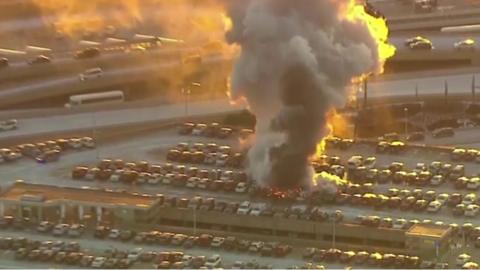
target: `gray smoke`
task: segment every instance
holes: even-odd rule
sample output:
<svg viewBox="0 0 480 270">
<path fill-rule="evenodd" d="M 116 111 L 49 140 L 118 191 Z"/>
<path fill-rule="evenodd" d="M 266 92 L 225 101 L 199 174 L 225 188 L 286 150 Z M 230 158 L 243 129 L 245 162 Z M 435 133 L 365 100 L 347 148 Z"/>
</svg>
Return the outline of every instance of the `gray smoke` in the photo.
<svg viewBox="0 0 480 270">
<path fill-rule="evenodd" d="M 280 188 L 289 188 L 310 185 L 313 171 L 309 164 L 309 157 L 315 153 L 317 144 L 326 134 L 326 114 L 331 108 L 343 106 L 347 99 L 349 86 L 352 78 L 381 69 L 377 45 L 365 24 L 343 20 L 340 15 L 350 0 L 231 0 L 228 6 L 229 15 L 233 22 L 233 27 L 227 35 L 228 42 L 240 45 L 241 53 L 237 60 L 233 71 L 231 97 L 235 100 L 245 98 L 251 110 L 257 117 L 256 140 L 248 155 L 249 161 L 248 171 L 254 179 L 262 185 L 273 185 Z"/>
</svg>

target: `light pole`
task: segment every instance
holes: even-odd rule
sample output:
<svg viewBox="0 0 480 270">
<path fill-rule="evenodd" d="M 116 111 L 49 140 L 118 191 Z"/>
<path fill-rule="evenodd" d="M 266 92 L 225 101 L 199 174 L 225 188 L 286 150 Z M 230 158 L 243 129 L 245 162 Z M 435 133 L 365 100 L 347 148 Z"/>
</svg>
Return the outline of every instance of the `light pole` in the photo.
<svg viewBox="0 0 480 270">
<path fill-rule="evenodd" d="M 182 88 L 182 90 L 181 91 L 184 97 L 184 102 L 185 114 L 184 116 L 186 120 L 188 117 L 188 107 L 189 97 L 191 93 L 191 89 L 188 87 L 186 88 Z"/>
<path fill-rule="evenodd" d="M 336 247 L 336 221 L 334 218 L 332 224 L 333 225 L 332 240 L 332 248 L 335 249 Z"/>
<path fill-rule="evenodd" d="M 405 128 L 404 126 L 405 138 L 409 137 L 408 136 L 408 108 L 404 108 L 405 118 Z"/>
<path fill-rule="evenodd" d="M 189 111 L 189 98 L 191 94 L 192 88 L 193 87 L 201 88 L 201 84 L 199 83 L 191 83 L 191 84 L 181 89 L 181 93 L 182 93 L 184 97 L 185 111 L 185 119 L 189 118 L 188 117 Z"/>
<path fill-rule="evenodd" d="M 99 160 L 99 153 L 97 137 L 97 122 L 96 115 L 95 111 L 93 112 L 92 113 L 92 138 L 95 144 L 95 154 L 96 160 Z"/>
<path fill-rule="evenodd" d="M 197 221 L 196 208 L 197 207 L 193 208 L 193 235 L 196 236 L 197 232 L 197 223 L 196 225 Z"/>
</svg>

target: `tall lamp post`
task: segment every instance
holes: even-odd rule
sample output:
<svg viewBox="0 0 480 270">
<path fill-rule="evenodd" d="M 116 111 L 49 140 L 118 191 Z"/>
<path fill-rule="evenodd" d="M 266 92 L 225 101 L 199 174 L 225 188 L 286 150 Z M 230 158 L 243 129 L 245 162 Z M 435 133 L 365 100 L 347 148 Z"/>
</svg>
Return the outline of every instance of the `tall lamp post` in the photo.
<svg viewBox="0 0 480 270">
<path fill-rule="evenodd" d="M 408 108 L 404 108 L 405 118 L 405 128 L 404 126 L 405 138 L 409 137 L 408 136 Z"/>
<path fill-rule="evenodd" d="M 196 87 L 198 88 L 202 87 L 200 83 L 192 83 L 183 88 L 182 87 L 181 92 L 184 97 L 185 113 L 185 119 L 189 118 L 188 117 L 189 111 L 189 98 L 192 92 L 192 88 Z"/>
</svg>

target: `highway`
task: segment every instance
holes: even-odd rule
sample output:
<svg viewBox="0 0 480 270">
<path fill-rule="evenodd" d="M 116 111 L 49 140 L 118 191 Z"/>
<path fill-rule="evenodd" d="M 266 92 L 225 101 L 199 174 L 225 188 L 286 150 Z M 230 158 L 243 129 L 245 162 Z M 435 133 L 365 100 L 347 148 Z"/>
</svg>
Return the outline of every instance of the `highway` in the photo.
<svg viewBox="0 0 480 270">
<path fill-rule="evenodd" d="M 374 81 L 367 83 L 368 91 L 368 97 L 392 97 L 415 96 L 416 92 L 414 88 L 418 87 L 418 96 L 431 95 L 444 95 L 445 89 L 445 82 L 447 82 L 449 94 L 462 94 L 471 93 L 472 85 L 472 78 L 475 74 L 477 87 L 480 87 L 480 68 L 475 70 L 467 71 L 463 74 L 454 74 L 450 75 L 442 73 L 438 76 L 432 75 L 424 77 L 416 77 L 411 74 L 411 78 L 402 77 L 401 79 L 397 79 L 393 76 L 389 76 L 389 80 Z M 358 92 L 357 97 L 362 100 L 363 97 L 363 92 Z"/>
<path fill-rule="evenodd" d="M 32 136 L 47 133 L 58 133 L 66 131 L 70 131 L 86 129 L 92 129 L 108 126 L 122 125 L 147 122 L 164 121 L 176 119 L 182 119 L 186 117 L 184 104 L 173 104 L 142 108 L 127 109 L 119 110 L 101 111 L 90 113 L 83 113 L 52 116 L 48 115 L 19 120 L 19 129 L 11 131 L 0 132 L 0 139 L 13 138 L 23 136 Z M 193 115 L 198 116 L 224 113 L 238 111 L 246 108 L 244 105 L 231 105 L 228 100 L 219 100 L 215 101 L 190 102 L 188 105 L 188 115 Z"/>
</svg>

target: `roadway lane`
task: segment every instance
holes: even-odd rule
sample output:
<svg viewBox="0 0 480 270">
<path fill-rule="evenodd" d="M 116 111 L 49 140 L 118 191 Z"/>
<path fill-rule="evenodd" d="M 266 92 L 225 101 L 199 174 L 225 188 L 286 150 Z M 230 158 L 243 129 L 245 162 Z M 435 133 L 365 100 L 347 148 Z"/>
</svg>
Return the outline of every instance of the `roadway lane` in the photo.
<svg viewBox="0 0 480 270">
<path fill-rule="evenodd" d="M 400 51 L 406 51 L 411 50 L 405 45 L 405 41 L 410 38 L 417 36 L 422 36 L 427 38 L 432 42 L 435 51 L 455 51 L 454 44 L 459 41 L 469 38 L 473 39 L 477 44 L 477 49 L 480 49 L 479 45 L 480 43 L 480 33 L 444 33 L 437 31 L 432 31 L 428 32 L 424 31 L 420 31 L 416 32 L 411 31 L 407 33 L 401 32 L 397 32 L 391 35 L 389 39 L 390 43 L 394 45 Z M 428 53 L 428 51 L 425 52 Z"/>
<path fill-rule="evenodd" d="M 185 108 L 184 104 L 175 104 L 171 105 L 164 105 L 145 108 L 141 108 L 83 113 L 67 115 L 38 117 L 19 120 L 19 129 L 0 133 L 0 139 L 5 138 L 11 138 L 24 135 L 32 135 L 45 133 L 84 129 L 93 129 L 94 127 L 111 126 L 147 122 L 173 120 L 185 117 Z M 227 113 L 245 109 L 245 105 L 231 105 L 228 100 L 211 101 L 191 102 L 188 107 L 188 114 L 198 116 L 204 115 Z"/>
<path fill-rule="evenodd" d="M 391 18 L 402 17 L 408 15 L 412 15 L 416 14 L 420 17 L 422 14 L 415 13 L 413 7 L 413 0 L 367 0 L 383 13 L 387 18 Z M 465 10 L 477 7 L 480 7 L 480 1 L 476 0 L 438 0 L 438 8 L 431 13 L 427 14 L 441 14 L 444 12 L 448 11 Z"/>
<path fill-rule="evenodd" d="M 415 96 L 416 92 L 414 88 L 418 87 L 418 96 L 429 95 L 443 95 L 445 91 L 445 82 L 447 82 L 449 94 L 462 94 L 471 93 L 473 75 L 476 75 L 476 81 L 477 87 L 480 87 L 480 70 L 479 70 L 462 74 L 449 75 L 443 74 L 439 76 L 432 76 L 416 78 L 407 78 L 397 79 L 393 76 L 389 76 L 389 80 L 374 81 L 368 83 L 368 97 L 396 97 Z M 357 94 L 357 99 L 363 99 L 363 92 L 358 91 Z"/>
</svg>

